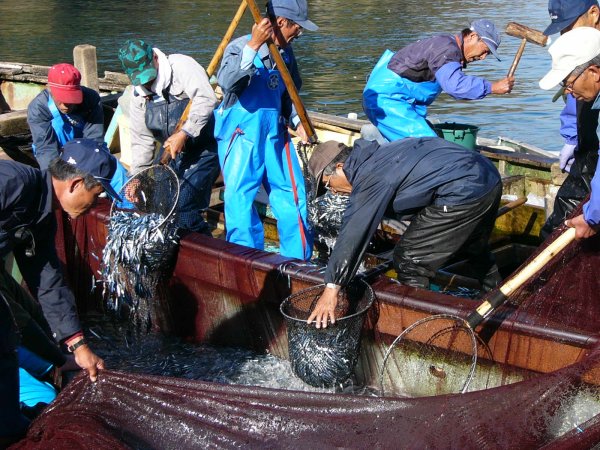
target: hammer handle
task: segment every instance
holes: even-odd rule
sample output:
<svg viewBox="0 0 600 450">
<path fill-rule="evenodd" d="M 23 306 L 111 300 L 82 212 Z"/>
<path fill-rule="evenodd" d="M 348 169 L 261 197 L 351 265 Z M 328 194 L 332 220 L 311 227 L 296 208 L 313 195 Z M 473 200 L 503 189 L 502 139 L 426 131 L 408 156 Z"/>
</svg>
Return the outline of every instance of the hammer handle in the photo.
<svg viewBox="0 0 600 450">
<path fill-rule="evenodd" d="M 508 72 L 508 73 L 507 77 L 511 77 L 515 75 L 514 74 L 518 65 L 525 48 L 527 41 L 524 37 L 521 42 L 520 46 L 516 54 L 512 64 Z"/>
</svg>

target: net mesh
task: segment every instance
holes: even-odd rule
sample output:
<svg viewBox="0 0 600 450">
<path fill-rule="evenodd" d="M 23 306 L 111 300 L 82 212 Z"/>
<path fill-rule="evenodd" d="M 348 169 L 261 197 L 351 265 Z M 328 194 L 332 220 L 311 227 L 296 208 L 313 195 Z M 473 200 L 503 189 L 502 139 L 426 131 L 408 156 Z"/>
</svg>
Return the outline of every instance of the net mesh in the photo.
<svg viewBox="0 0 600 450">
<path fill-rule="evenodd" d="M 286 298 L 281 305 L 281 311 L 286 319 L 288 337 L 289 357 L 293 372 L 308 384 L 317 387 L 331 387 L 346 381 L 351 375 L 358 358 L 361 332 L 366 312 L 375 300 L 372 288 L 364 282 L 358 282 L 340 291 L 335 311 L 336 323 L 325 328 L 317 329 L 313 324 L 309 325 L 306 321 L 310 315 L 324 290 L 324 284 L 305 289 Z"/>
</svg>

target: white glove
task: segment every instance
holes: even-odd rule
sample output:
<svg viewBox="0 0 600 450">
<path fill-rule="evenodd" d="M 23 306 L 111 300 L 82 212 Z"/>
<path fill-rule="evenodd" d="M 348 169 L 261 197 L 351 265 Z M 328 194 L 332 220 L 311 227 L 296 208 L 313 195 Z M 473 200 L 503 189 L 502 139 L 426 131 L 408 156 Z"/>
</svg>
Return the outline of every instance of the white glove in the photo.
<svg viewBox="0 0 600 450">
<path fill-rule="evenodd" d="M 574 154 L 577 149 L 577 144 L 565 144 L 561 150 L 559 156 L 559 165 L 562 170 L 566 172 L 570 172 L 571 165 L 574 161 Z"/>
</svg>

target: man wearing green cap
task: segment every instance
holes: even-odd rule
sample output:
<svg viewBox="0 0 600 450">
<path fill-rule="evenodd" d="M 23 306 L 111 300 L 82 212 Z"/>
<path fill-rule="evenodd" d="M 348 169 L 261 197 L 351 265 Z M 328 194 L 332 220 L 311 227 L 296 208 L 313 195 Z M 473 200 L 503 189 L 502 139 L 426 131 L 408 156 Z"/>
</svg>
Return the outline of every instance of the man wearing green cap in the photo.
<svg viewBox="0 0 600 450">
<path fill-rule="evenodd" d="M 178 175 L 181 185 L 178 207 L 178 225 L 184 229 L 206 233 L 208 228 L 202 216 L 202 211 L 208 208 L 212 186 L 219 172 L 216 142 L 213 135 L 214 125 L 213 110 L 217 104 L 217 100 L 204 69 L 191 57 L 180 54 L 166 55 L 157 48 L 139 39 L 127 41 L 119 52 L 119 58 L 126 73 L 135 87 L 130 106 L 130 123 L 132 154 L 131 174 L 153 165 L 155 141 L 162 143 L 165 152 L 169 152 L 172 159 L 170 165 Z M 177 124 L 190 100 L 191 104 L 188 116 L 180 130 L 176 131 Z"/>
</svg>

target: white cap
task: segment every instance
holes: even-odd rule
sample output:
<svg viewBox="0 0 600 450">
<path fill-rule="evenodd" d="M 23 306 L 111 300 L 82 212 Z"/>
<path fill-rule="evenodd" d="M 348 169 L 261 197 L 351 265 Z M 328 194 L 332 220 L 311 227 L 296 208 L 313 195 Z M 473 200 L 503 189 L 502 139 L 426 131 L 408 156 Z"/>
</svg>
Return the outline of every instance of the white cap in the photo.
<svg viewBox="0 0 600 450">
<path fill-rule="evenodd" d="M 550 90 L 562 81 L 577 67 L 590 61 L 600 54 L 600 31 L 594 28 L 588 27 L 579 27 L 568 32 L 559 37 L 553 45 L 548 49 L 552 57 L 552 69 L 540 80 L 539 85 L 541 89 Z"/>
</svg>

